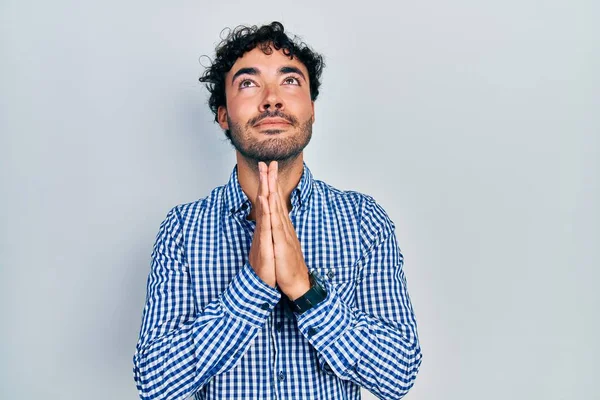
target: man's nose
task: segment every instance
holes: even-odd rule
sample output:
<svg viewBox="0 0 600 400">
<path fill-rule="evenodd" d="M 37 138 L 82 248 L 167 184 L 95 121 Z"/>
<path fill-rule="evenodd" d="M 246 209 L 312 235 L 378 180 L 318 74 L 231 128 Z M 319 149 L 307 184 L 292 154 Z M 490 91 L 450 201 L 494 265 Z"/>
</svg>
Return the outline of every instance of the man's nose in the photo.
<svg viewBox="0 0 600 400">
<path fill-rule="evenodd" d="M 262 112 L 268 110 L 272 111 L 275 110 L 282 111 L 286 108 L 283 100 L 280 95 L 278 88 L 272 85 L 268 85 L 265 90 L 265 95 L 261 103 L 260 110 Z"/>
</svg>

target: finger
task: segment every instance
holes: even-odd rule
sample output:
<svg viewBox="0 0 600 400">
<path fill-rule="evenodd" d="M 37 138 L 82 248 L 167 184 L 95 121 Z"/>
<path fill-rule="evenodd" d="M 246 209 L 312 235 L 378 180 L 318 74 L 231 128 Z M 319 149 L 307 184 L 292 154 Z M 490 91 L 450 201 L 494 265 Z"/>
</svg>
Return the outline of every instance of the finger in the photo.
<svg viewBox="0 0 600 400">
<path fill-rule="evenodd" d="M 282 200 L 283 198 L 281 186 L 278 180 L 278 161 L 272 161 L 269 166 L 269 179 L 268 177 L 269 185 L 269 198 L 274 196 L 272 194 L 278 194 L 277 201 L 272 202 L 274 208 L 271 208 L 271 214 L 279 213 L 279 219 L 281 222 L 281 229 L 284 234 L 288 232 L 290 228 L 291 221 L 286 221 L 286 219 L 289 220 L 289 215 L 285 210 L 287 209 Z M 271 202 L 269 202 L 269 206 L 271 207 Z"/>
<path fill-rule="evenodd" d="M 280 212 L 270 211 L 270 224 L 273 240 L 275 246 L 280 246 L 284 244 L 285 238 L 283 227 L 283 223 Z M 278 197 L 276 192 L 269 196 L 269 206 L 270 210 L 277 210 L 278 204 L 277 206 Z"/>
<path fill-rule="evenodd" d="M 288 211 L 286 206 L 283 201 L 281 201 L 282 197 L 278 193 L 276 198 L 276 202 L 278 207 L 278 212 L 280 216 L 282 224 L 282 230 L 287 237 L 291 235 L 295 234 L 295 229 L 290 219 Z"/>
<path fill-rule="evenodd" d="M 258 163 L 259 173 L 259 178 L 257 194 L 253 205 L 255 209 L 254 212 L 254 216 L 256 223 L 256 231 L 259 231 L 261 228 L 261 224 L 262 218 L 260 217 L 262 213 L 262 204 L 260 200 L 261 193 L 263 184 L 262 185 L 261 172 L 261 162 Z"/>
<path fill-rule="evenodd" d="M 283 194 L 282 188 L 278 181 L 276 187 L 277 185 L 277 190 L 282 207 L 282 211 L 285 211 L 285 215 L 289 218 L 289 214 L 288 203 Z"/>
<path fill-rule="evenodd" d="M 260 231 L 259 233 L 261 241 L 265 241 L 265 243 L 272 243 L 271 220 L 270 209 L 267 198 L 261 195 L 258 196 L 258 201 L 260 204 L 260 215 L 257 215 L 257 220 L 260 219 Z"/>
<path fill-rule="evenodd" d="M 258 211 L 259 206 L 260 208 L 259 196 L 261 195 L 262 191 L 262 169 L 261 162 L 259 162 L 258 165 L 258 171 L 259 169 L 258 176 L 258 185 L 256 197 L 255 202 L 256 202 L 257 210 Z"/>
<path fill-rule="evenodd" d="M 267 179 L 268 174 L 267 173 L 267 168 L 266 163 L 262 162 L 259 162 L 259 183 L 260 185 L 259 190 L 259 194 L 265 197 L 266 198 L 268 197 L 269 189 Z"/>
<path fill-rule="evenodd" d="M 281 213 L 282 222 L 284 226 L 284 231 L 289 234 L 290 229 L 294 229 L 289 216 L 290 210 L 288 207 L 288 202 L 283 193 L 282 187 L 277 180 L 276 185 L 276 190 L 278 194 L 278 202 L 277 200 L 278 207 L 277 211 Z"/>
<path fill-rule="evenodd" d="M 263 206 L 261 202 L 261 197 L 262 196 L 258 195 L 254 203 L 252 212 L 254 213 L 254 219 L 256 224 L 255 229 L 255 233 L 258 234 L 262 229 L 263 223 L 263 219 L 261 218 L 263 211 Z"/>
<path fill-rule="evenodd" d="M 278 193 L 281 200 L 282 196 L 281 191 L 278 179 L 278 164 L 276 161 L 272 161 L 269 170 L 269 194 Z M 283 209 L 281 207 L 281 201 L 277 202 L 276 201 L 277 207 L 271 211 L 275 211 L 283 213 Z"/>
<path fill-rule="evenodd" d="M 272 161 L 269 166 L 268 171 L 268 183 L 269 189 L 268 187 L 269 194 L 273 193 L 277 191 L 277 182 L 278 176 L 277 172 L 278 166 L 276 161 Z"/>
<path fill-rule="evenodd" d="M 288 233 L 289 229 L 288 223 L 289 217 L 288 213 L 286 212 L 286 208 L 282 200 L 283 196 L 281 194 L 280 186 L 277 182 L 275 192 L 269 195 L 275 197 L 275 208 L 270 211 L 278 213 L 282 224 L 282 228 L 284 233 Z"/>
<path fill-rule="evenodd" d="M 277 207 L 271 209 L 271 213 L 279 212 L 282 226 L 282 230 L 284 234 L 288 234 L 293 227 L 289 218 L 289 210 L 287 210 L 287 200 L 284 204 L 284 198 L 282 189 L 278 179 L 278 162 L 272 161 L 269 170 L 269 183 L 270 191 L 269 196 L 271 197 L 272 194 L 277 193 L 277 199 L 274 203 Z"/>
</svg>

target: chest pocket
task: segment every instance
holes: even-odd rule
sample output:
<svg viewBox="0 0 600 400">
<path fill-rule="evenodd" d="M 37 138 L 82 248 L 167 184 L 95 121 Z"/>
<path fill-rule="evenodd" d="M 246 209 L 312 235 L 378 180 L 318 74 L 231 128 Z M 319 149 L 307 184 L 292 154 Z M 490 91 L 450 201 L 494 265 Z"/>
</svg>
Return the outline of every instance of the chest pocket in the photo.
<svg viewBox="0 0 600 400">
<path fill-rule="evenodd" d="M 354 265 L 338 267 L 318 267 L 311 269 L 312 272 L 321 277 L 321 279 L 330 283 L 334 286 L 335 290 L 345 303 L 349 305 L 354 305 L 355 301 L 355 293 L 356 285 L 359 284 L 362 279 L 362 268 L 360 268 L 360 264 L 354 264 Z"/>
</svg>

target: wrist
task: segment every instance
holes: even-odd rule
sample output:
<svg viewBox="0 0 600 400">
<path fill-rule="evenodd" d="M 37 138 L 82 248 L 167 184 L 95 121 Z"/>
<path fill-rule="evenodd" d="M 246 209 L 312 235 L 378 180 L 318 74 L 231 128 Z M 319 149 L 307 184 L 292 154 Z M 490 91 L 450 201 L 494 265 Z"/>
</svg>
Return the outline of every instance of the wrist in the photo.
<svg viewBox="0 0 600 400">
<path fill-rule="evenodd" d="M 308 273 L 302 278 L 298 280 L 295 284 L 284 292 L 289 299 L 293 301 L 299 298 L 308 292 L 311 288 L 311 284 L 310 279 Z"/>
<path fill-rule="evenodd" d="M 310 274 L 310 289 L 303 294 L 299 297 L 294 299 L 288 298 L 290 305 L 291 309 L 298 314 L 302 314 L 306 311 L 314 307 L 326 299 L 327 295 L 327 291 L 325 288 L 315 275 Z"/>
</svg>

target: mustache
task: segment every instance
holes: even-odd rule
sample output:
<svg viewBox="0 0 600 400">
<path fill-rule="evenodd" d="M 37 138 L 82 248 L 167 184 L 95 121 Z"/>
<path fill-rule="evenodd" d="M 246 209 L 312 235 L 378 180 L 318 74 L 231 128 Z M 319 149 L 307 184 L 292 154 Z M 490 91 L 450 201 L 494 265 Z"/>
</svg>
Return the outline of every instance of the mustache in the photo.
<svg viewBox="0 0 600 400">
<path fill-rule="evenodd" d="M 275 118 L 275 117 L 284 119 L 292 125 L 294 126 L 297 125 L 298 121 L 294 116 L 285 113 L 278 110 L 271 112 L 267 110 L 259 115 L 249 120 L 248 123 L 249 126 L 253 126 L 263 120 L 267 118 Z"/>
</svg>

